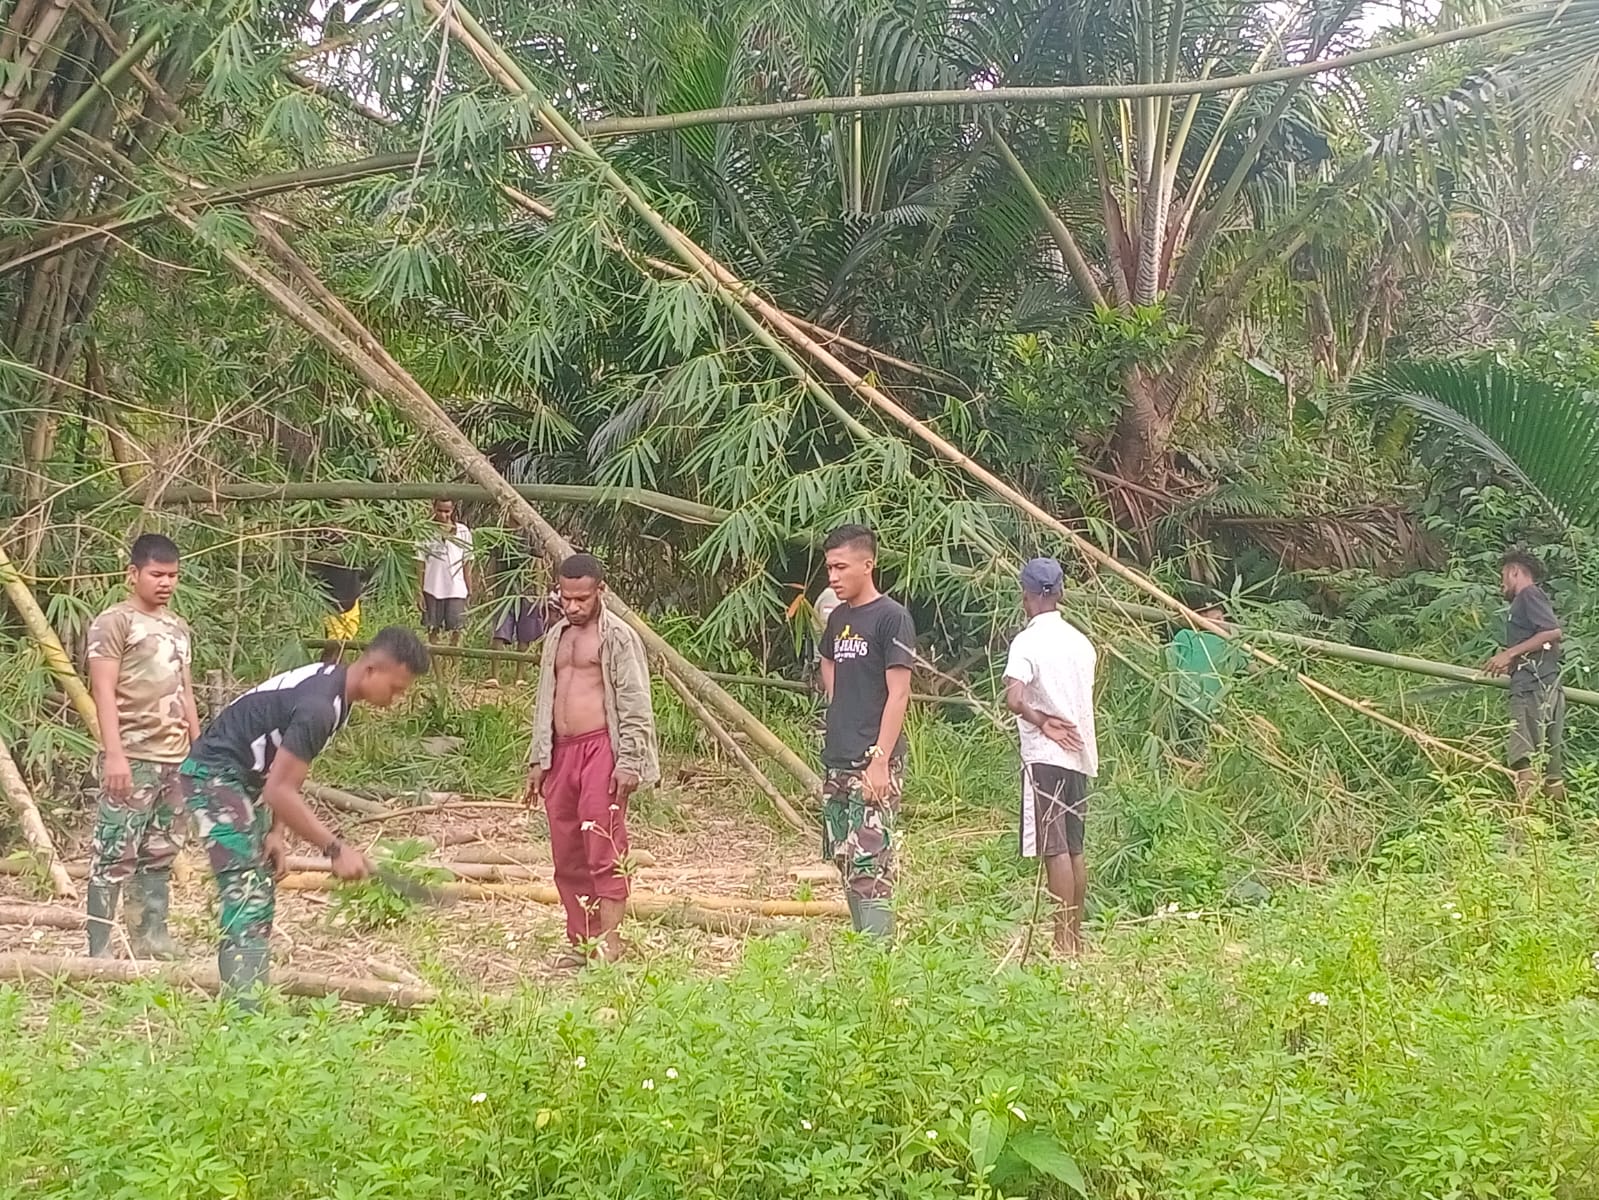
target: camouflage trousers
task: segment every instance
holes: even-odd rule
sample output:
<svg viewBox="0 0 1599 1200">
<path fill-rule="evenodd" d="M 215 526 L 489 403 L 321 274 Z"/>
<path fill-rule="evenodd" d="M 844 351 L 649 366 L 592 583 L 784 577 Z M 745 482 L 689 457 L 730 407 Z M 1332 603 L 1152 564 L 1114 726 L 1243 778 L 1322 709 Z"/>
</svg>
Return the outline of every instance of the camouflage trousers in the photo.
<svg viewBox="0 0 1599 1200">
<path fill-rule="evenodd" d="M 903 778 L 903 763 L 891 763 L 889 795 L 879 801 L 868 801 L 864 788 L 864 770 L 828 770 L 823 785 L 823 857 L 833 860 L 847 890 L 861 899 L 891 899 L 895 874 L 895 831 Z"/>
<path fill-rule="evenodd" d="M 186 826 L 178 764 L 129 759 L 132 788 L 126 799 L 115 799 L 100 787 L 93 830 L 89 882 L 98 885 L 123 885 L 136 874 L 169 872 L 183 844 Z"/>
<path fill-rule="evenodd" d="M 274 916 L 276 887 L 272 867 L 265 854 L 265 840 L 273 825 L 269 807 L 240 781 L 190 760 L 184 763 L 181 772 L 185 798 L 218 885 L 222 950 L 265 949 L 269 943 Z"/>
</svg>

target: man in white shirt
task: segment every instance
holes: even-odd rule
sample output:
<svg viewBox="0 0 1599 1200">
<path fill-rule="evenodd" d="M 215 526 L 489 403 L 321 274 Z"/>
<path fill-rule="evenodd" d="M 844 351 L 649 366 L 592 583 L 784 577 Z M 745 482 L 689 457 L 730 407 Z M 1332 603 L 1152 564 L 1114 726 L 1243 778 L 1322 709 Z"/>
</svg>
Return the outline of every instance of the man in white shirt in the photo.
<svg viewBox="0 0 1599 1200">
<path fill-rule="evenodd" d="M 1012 642 L 1005 671 L 1006 705 L 1017 717 L 1022 762 L 1021 851 L 1024 857 L 1042 856 L 1048 889 L 1058 902 L 1053 940 L 1057 954 L 1075 956 L 1082 951 L 1081 917 L 1086 885 L 1083 851 L 1088 781 L 1098 774 L 1092 693 L 1097 654 L 1088 639 L 1059 613 L 1065 574 L 1053 557 L 1029 560 L 1020 573 L 1023 608 L 1029 624 Z"/>
<path fill-rule="evenodd" d="M 417 553 L 423 623 L 430 642 L 438 641 L 441 633 L 448 633 L 450 644 L 458 646 L 465 623 L 470 586 L 469 577 L 472 548 L 472 533 L 466 525 L 456 520 L 454 501 L 438 497 L 432 503 L 432 519 L 439 528 L 438 536 L 420 545 Z"/>
</svg>

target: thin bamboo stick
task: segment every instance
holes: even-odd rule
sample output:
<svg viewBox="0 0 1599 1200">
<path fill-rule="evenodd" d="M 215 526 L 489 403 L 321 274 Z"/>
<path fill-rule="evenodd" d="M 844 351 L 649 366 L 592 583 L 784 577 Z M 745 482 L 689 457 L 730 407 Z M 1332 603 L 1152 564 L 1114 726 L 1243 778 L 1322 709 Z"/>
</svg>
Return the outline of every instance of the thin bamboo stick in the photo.
<svg viewBox="0 0 1599 1200">
<path fill-rule="evenodd" d="M 443 495 L 466 501 L 490 501 L 498 498 L 486 487 L 469 483 L 390 483 L 350 480 L 331 480 L 311 482 L 262 483 L 226 483 L 213 486 L 183 485 L 151 490 L 138 489 L 114 496 L 85 494 L 78 489 L 62 497 L 58 504 L 67 511 L 97 508 L 108 503 L 167 506 L 216 503 L 285 502 L 320 500 L 420 501 Z M 560 484 L 511 485 L 527 500 L 548 503 L 629 505 L 699 524 L 717 524 L 730 514 L 725 510 L 646 489 Z"/>
<path fill-rule="evenodd" d="M 78 893 L 67 871 L 57 856 L 52 840 L 22 775 L 4 741 L 0 739 L 0 787 L 17 813 L 25 839 L 39 863 L 50 878 L 54 894 L 62 898 L 77 899 Z"/>
</svg>

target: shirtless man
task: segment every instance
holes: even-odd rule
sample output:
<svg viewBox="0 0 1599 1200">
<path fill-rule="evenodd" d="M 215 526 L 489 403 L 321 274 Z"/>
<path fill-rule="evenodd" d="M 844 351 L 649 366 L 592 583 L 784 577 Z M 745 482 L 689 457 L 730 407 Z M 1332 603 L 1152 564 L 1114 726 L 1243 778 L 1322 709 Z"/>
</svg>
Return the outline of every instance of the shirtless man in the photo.
<svg viewBox="0 0 1599 1200">
<path fill-rule="evenodd" d="M 624 954 L 619 932 L 629 890 L 628 878 L 619 865 L 629 848 L 626 819 L 627 800 L 638 787 L 658 781 L 659 771 L 647 660 L 640 638 L 622 619 L 606 609 L 603 566 L 593 555 L 575 554 L 561 564 L 558 590 L 563 616 L 544 636 L 524 803 L 544 798 L 550 831 L 555 882 L 565 910 L 569 948 L 560 959 L 561 966 L 579 967 L 596 951 L 605 961 L 616 961 Z"/>
</svg>

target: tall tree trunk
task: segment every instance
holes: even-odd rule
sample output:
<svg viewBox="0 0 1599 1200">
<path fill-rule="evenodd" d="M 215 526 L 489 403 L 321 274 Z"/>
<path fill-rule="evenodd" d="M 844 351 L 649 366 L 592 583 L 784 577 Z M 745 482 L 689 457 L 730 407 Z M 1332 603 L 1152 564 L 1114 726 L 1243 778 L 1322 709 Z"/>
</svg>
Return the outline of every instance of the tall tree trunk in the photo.
<svg viewBox="0 0 1599 1200">
<path fill-rule="evenodd" d="M 1173 428 L 1177 388 L 1170 374 L 1135 365 L 1129 368 L 1124 377 L 1124 403 L 1111 445 L 1112 456 L 1119 474 L 1129 481 L 1158 487 L 1160 470 Z"/>
</svg>

